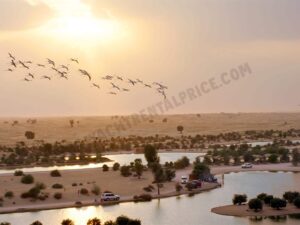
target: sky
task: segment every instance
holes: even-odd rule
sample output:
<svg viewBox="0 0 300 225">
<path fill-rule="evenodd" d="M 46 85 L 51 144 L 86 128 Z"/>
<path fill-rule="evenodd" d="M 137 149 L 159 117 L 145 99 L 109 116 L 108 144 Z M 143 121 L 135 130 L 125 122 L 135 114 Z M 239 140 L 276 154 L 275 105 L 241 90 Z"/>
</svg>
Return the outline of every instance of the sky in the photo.
<svg viewBox="0 0 300 225">
<path fill-rule="evenodd" d="M 128 82 L 114 82 L 123 88 L 129 88 L 129 92 L 119 92 L 111 87 L 110 83 L 100 78 L 107 75 L 119 75 L 125 78 L 140 79 L 146 83 L 159 82 L 169 87 L 166 91 L 167 96 L 177 96 L 180 92 L 215 77 L 217 81 L 220 75 L 247 62 L 251 69 L 251 75 L 210 92 L 201 97 L 168 111 L 168 114 L 191 113 L 299 111 L 300 55 L 300 13 L 300 0 L 150 0 L 0 0 L 0 116 L 21 116 L 114 115 L 138 113 L 142 109 L 162 101 L 163 97 L 152 88 L 148 88 L 137 85 L 132 88 Z M 58 64 L 70 64 L 69 80 L 58 78 L 50 68 L 46 69 L 33 66 L 28 70 L 19 65 L 12 73 L 6 70 L 11 67 L 8 52 L 12 53 L 18 60 L 24 61 L 29 60 L 35 63 L 47 64 L 46 58 L 50 58 Z M 78 72 L 78 68 L 87 70 L 92 76 L 92 82 Z M 28 72 L 34 73 L 35 78 L 31 83 L 23 80 Z M 44 75 L 54 76 L 50 82 L 39 77 Z M 70 62 L 71 57 L 79 59 L 80 65 Z M 100 85 L 100 90 L 92 86 L 93 82 Z M 118 95 L 107 94 L 113 91 Z"/>
</svg>

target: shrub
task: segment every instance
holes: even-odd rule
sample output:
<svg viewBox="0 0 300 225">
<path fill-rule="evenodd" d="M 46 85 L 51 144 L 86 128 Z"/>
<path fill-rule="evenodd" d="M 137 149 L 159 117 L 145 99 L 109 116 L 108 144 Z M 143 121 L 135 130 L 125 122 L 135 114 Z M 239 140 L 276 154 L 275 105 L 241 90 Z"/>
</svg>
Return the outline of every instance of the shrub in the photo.
<svg viewBox="0 0 300 225">
<path fill-rule="evenodd" d="M 40 193 L 40 189 L 36 187 L 31 188 L 29 191 L 28 191 L 24 193 L 21 194 L 21 198 L 30 198 L 37 199 Z"/>
<path fill-rule="evenodd" d="M 62 193 L 57 192 L 57 193 L 54 194 L 53 197 L 58 200 L 62 198 Z"/>
<path fill-rule="evenodd" d="M 294 199 L 294 205 L 298 208 L 300 208 L 300 197 L 298 197 Z"/>
<path fill-rule="evenodd" d="M 38 182 L 37 182 L 35 186 L 36 187 L 40 189 L 41 190 L 46 189 L 46 185 L 44 183 Z"/>
<path fill-rule="evenodd" d="M 178 182 L 175 187 L 176 191 L 177 192 L 181 192 L 181 191 L 183 188 Z"/>
<path fill-rule="evenodd" d="M 31 225 L 43 225 L 40 221 L 36 221 L 30 224 Z"/>
<path fill-rule="evenodd" d="M 53 177 L 61 177 L 61 174 L 58 170 L 54 170 L 50 172 L 50 175 Z"/>
<path fill-rule="evenodd" d="M 113 170 L 116 171 L 120 169 L 120 164 L 116 162 L 116 163 L 113 164 Z"/>
<path fill-rule="evenodd" d="M 190 165 L 190 161 L 189 158 L 188 158 L 186 156 L 182 157 L 183 158 L 177 160 L 174 164 L 174 168 L 177 169 L 183 169 L 189 166 Z"/>
<path fill-rule="evenodd" d="M 94 185 L 91 191 L 94 195 L 98 196 L 100 193 L 100 188 L 96 185 Z"/>
<path fill-rule="evenodd" d="M 89 191 L 85 188 L 83 188 L 80 190 L 80 194 L 84 195 L 88 195 Z"/>
<path fill-rule="evenodd" d="M 273 198 L 270 203 L 270 205 L 271 207 L 276 209 L 278 210 L 282 208 L 286 207 L 287 203 L 285 200 L 278 198 Z"/>
<path fill-rule="evenodd" d="M 72 183 L 73 188 L 74 187 L 77 186 L 77 183 Z"/>
<path fill-rule="evenodd" d="M 66 219 L 62 221 L 61 225 L 74 225 L 74 222 L 73 221 L 69 219 Z"/>
<path fill-rule="evenodd" d="M 165 179 L 170 182 L 171 181 L 175 178 L 176 175 L 174 170 L 172 170 L 168 168 L 167 169 L 166 168 L 164 172 L 165 174 Z"/>
<path fill-rule="evenodd" d="M 25 134 L 24 134 L 27 139 L 34 139 L 35 137 L 35 133 L 31 131 L 26 131 Z"/>
<path fill-rule="evenodd" d="M 14 172 L 14 176 L 23 176 L 24 174 L 22 170 L 17 170 Z"/>
<path fill-rule="evenodd" d="M 147 192 L 152 192 L 152 189 L 148 187 L 144 187 L 143 190 Z"/>
<path fill-rule="evenodd" d="M 124 216 L 120 216 L 118 217 L 117 218 L 115 224 L 118 225 L 127 225 L 129 223 L 130 219 L 128 217 Z"/>
<path fill-rule="evenodd" d="M 286 192 L 283 194 L 283 198 L 289 202 L 289 203 L 293 203 L 296 198 L 300 196 L 299 192 L 292 192 L 288 191 L 290 192 Z"/>
<path fill-rule="evenodd" d="M 248 207 L 256 212 L 262 210 L 263 206 L 262 201 L 260 199 L 256 198 L 252 199 L 248 202 Z"/>
<path fill-rule="evenodd" d="M 138 196 L 136 196 L 138 195 L 134 196 L 134 201 L 136 202 L 140 202 L 151 201 L 152 199 L 152 195 L 148 194 L 143 194 Z"/>
<path fill-rule="evenodd" d="M 109 171 L 109 168 L 105 163 L 102 168 L 103 170 L 103 172 L 105 172 Z"/>
<path fill-rule="evenodd" d="M 4 196 L 4 197 L 9 198 L 13 198 L 14 197 L 14 193 L 11 191 L 7 191 Z"/>
<path fill-rule="evenodd" d="M 62 189 L 63 187 L 63 185 L 61 184 L 55 183 L 57 184 L 53 184 L 52 187 L 54 189 Z"/>
<path fill-rule="evenodd" d="M 32 184 L 34 181 L 34 177 L 31 175 L 25 175 L 21 178 L 21 182 L 24 184 Z"/>
<path fill-rule="evenodd" d="M 274 198 L 273 195 L 267 195 L 264 199 L 264 203 L 268 205 L 269 205 L 272 199 Z"/>
<path fill-rule="evenodd" d="M 243 203 L 247 202 L 247 195 L 244 194 L 244 195 L 235 194 L 232 201 L 234 205 L 241 205 Z"/>
<path fill-rule="evenodd" d="M 11 223 L 7 222 L 1 222 L 0 225 L 11 225 Z"/>
<path fill-rule="evenodd" d="M 127 166 L 125 165 L 121 167 L 120 170 L 122 176 L 127 177 L 131 175 L 130 168 L 130 166 Z"/>
<path fill-rule="evenodd" d="M 266 193 L 262 193 L 258 195 L 257 194 L 257 198 L 262 201 L 264 201 L 265 197 L 266 199 L 267 194 Z"/>
<path fill-rule="evenodd" d="M 90 219 L 88 220 L 87 225 L 101 225 L 101 223 L 100 219 L 99 219 L 95 217 L 96 218 Z"/>
</svg>

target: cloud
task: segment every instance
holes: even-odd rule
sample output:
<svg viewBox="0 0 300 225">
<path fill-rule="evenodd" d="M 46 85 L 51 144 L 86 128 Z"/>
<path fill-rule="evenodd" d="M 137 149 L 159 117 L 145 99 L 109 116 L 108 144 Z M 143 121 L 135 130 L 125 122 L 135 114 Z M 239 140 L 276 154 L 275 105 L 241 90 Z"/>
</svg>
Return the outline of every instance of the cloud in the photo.
<svg viewBox="0 0 300 225">
<path fill-rule="evenodd" d="M 52 17 L 54 13 L 53 10 L 46 5 L 42 2 L 40 2 L 33 0 L 2 0 L 0 4 L 0 31 L 24 30 L 40 26 L 41 25 Z"/>
</svg>

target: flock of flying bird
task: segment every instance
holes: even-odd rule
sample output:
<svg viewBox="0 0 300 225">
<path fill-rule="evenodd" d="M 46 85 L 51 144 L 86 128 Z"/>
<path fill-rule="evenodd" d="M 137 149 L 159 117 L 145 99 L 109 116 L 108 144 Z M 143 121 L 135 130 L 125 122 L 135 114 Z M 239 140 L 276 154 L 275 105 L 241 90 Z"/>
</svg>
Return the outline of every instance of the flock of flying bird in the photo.
<svg viewBox="0 0 300 225">
<path fill-rule="evenodd" d="M 19 68 L 30 70 L 35 67 L 49 69 L 60 78 L 68 80 L 71 68 L 71 64 L 79 65 L 80 64 L 78 59 L 72 58 L 69 59 L 70 64 L 64 65 L 65 64 L 59 65 L 54 61 L 48 58 L 46 60 L 44 64 L 38 63 L 36 64 L 31 61 L 25 61 L 19 60 L 14 56 L 10 53 L 8 53 L 10 67 L 6 71 L 12 72 Z M 139 79 L 131 79 L 120 76 L 114 75 L 107 75 L 101 78 L 101 79 L 110 83 L 111 89 L 112 90 L 107 93 L 112 95 L 116 95 L 121 92 L 128 92 L 132 89 L 126 87 L 126 88 L 122 87 L 115 82 L 117 81 L 123 84 L 127 83 L 132 87 L 139 85 L 143 87 L 156 90 L 157 93 L 161 95 L 166 99 L 166 91 L 168 87 L 162 84 L 157 82 L 153 82 L 152 84 L 148 84 L 143 81 Z M 83 69 L 78 69 L 78 71 L 81 75 L 86 77 L 91 83 L 93 88 L 101 89 L 100 84 L 96 83 L 93 78 L 91 74 L 87 71 Z M 38 78 L 34 73 L 28 72 L 22 81 L 31 82 Z M 44 79 L 50 81 L 53 79 L 53 75 L 44 75 L 39 78 Z"/>
</svg>

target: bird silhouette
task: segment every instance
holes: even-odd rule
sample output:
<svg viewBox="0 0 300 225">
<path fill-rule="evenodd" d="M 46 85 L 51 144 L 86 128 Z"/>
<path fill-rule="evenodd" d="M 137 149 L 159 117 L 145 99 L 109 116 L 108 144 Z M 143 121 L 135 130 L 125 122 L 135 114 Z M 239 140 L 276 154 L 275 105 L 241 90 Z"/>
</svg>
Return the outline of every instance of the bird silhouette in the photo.
<svg viewBox="0 0 300 225">
<path fill-rule="evenodd" d="M 28 66 L 24 64 L 24 61 L 23 63 L 20 59 L 19 62 L 18 60 L 19 64 L 21 64 L 24 68 L 29 69 L 29 67 Z"/>
<path fill-rule="evenodd" d="M 76 62 L 78 65 L 79 63 L 78 59 L 73 58 L 69 59 L 73 62 Z"/>
<path fill-rule="evenodd" d="M 118 86 L 111 82 L 112 87 L 120 91 L 120 88 Z"/>
<path fill-rule="evenodd" d="M 113 76 L 109 75 L 104 76 L 106 77 L 102 77 L 102 79 L 107 80 L 112 80 L 113 78 Z"/>
<path fill-rule="evenodd" d="M 165 91 L 161 89 L 157 89 L 158 93 L 160 93 L 164 98 L 165 100 L 167 97 Z"/>
<path fill-rule="evenodd" d="M 94 88 L 95 86 L 96 88 L 100 89 L 100 86 L 98 84 L 94 83 L 92 84 Z"/>
<path fill-rule="evenodd" d="M 51 80 L 51 77 L 49 76 L 42 76 L 41 79 L 46 79 Z"/>
<path fill-rule="evenodd" d="M 17 66 L 14 60 L 12 59 L 10 63 L 10 64 L 16 68 Z"/>
<path fill-rule="evenodd" d="M 32 81 L 28 79 L 29 78 L 24 78 L 23 81 L 28 82 Z"/>
<path fill-rule="evenodd" d="M 164 89 L 168 89 L 168 87 L 157 82 L 153 82 L 153 84 L 159 86 L 159 88 L 163 90 Z"/>
<path fill-rule="evenodd" d="M 8 67 L 7 71 L 12 72 L 13 72 L 13 69 L 9 68 Z"/>
<path fill-rule="evenodd" d="M 123 78 L 119 76 L 115 77 L 119 80 L 123 81 Z"/>
<path fill-rule="evenodd" d="M 130 79 L 128 79 L 128 82 L 132 84 L 134 86 L 137 82 Z"/>
<path fill-rule="evenodd" d="M 143 81 L 139 79 L 136 79 L 137 82 L 143 84 Z"/>
<path fill-rule="evenodd" d="M 54 68 L 55 66 L 55 62 L 52 60 L 48 58 L 47 57 L 48 64 L 53 65 Z"/>
<path fill-rule="evenodd" d="M 152 86 L 148 84 L 144 84 L 145 87 L 152 88 Z"/>
<path fill-rule="evenodd" d="M 37 66 L 41 67 L 45 67 L 45 65 L 41 64 L 37 64 Z"/>
<path fill-rule="evenodd" d="M 126 92 L 129 92 L 130 90 L 125 88 L 121 89 Z"/>
<path fill-rule="evenodd" d="M 66 75 L 62 74 L 59 76 L 62 78 L 66 78 L 64 79 L 68 80 L 68 77 Z"/>
<path fill-rule="evenodd" d="M 15 60 L 15 57 L 10 53 L 8 53 L 9 57 L 13 60 Z"/>
<path fill-rule="evenodd" d="M 28 73 L 28 76 L 32 77 L 33 80 L 35 78 L 33 74 L 32 73 Z"/>
<path fill-rule="evenodd" d="M 32 64 L 32 61 L 25 61 L 24 63 Z"/>
<path fill-rule="evenodd" d="M 69 68 L 65 65 L 61 65 L 61 68 L 66 69 L 68 72 L 69 70 Z"/>
<path fill-rule="evenodd" d="M 115 92 L 110 92 L 107 94 L 116 95 L 118 94 Z"/>
<path fill-rule="evenodd" d="M 78 70 L 82 73 L 81 74 L 86 76 L 90 79 L 88 80 L 91 81 L 91 76 L 86 70 L 80 69 Z"/>
</svg>

